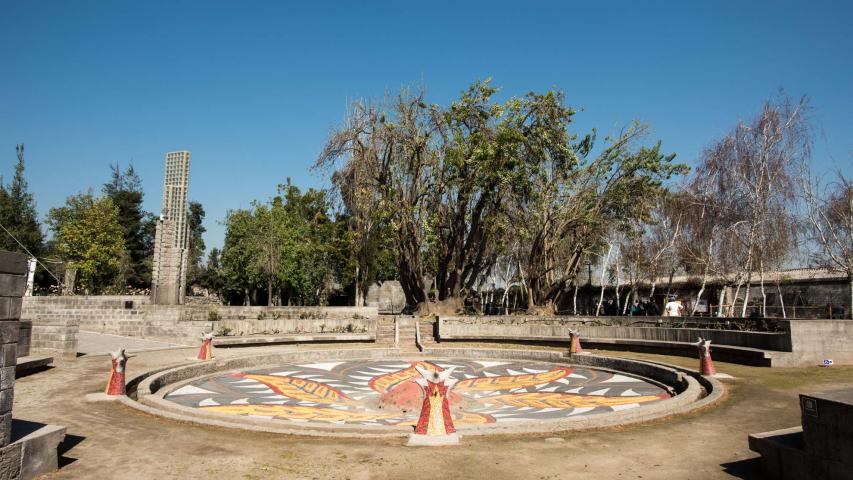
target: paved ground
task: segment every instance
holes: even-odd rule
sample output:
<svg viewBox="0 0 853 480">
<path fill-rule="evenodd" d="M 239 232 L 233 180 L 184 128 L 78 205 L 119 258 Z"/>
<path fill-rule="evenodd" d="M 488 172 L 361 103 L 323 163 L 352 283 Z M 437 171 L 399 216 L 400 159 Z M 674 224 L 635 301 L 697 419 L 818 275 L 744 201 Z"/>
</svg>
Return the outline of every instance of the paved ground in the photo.
<svg viewBox="0 0 853 480">
<path fill-rule="evenodd" d="M 120 348 L 126 348 L 129 352 L 168 348 L 180 346 L 179 344 L 172 343 L 153 340 L 105 334 L 83 331 L 78 332 L 78 353 L 86 355 L 102 354 L 118 350 Z"/>
<path fill-rule="evenodd" d="M 768 369 L 718 363 L 718 369 L 738 377 L 723 404 L 709 410 L 635 426 L 548 436 L 521 436 L 493 438 L 463 438 L 460 446 L 435 449 L 404 448 L 402 440 L 339 440 L 281 436 L 184 424 L 147 415 L 114 403 L 86 404 L 83 395 L 103 389 L 109 365 L 104 357 L 82 357 L 74 361 L 60 362 L 56 368 L 20 379 L 15 383 L 15 418 L 67 425 L 69 439 L 64 468 L 48 477 L 60 479 L 255 479 L 278 478 L 333 479 L 435 478 L 440 477 L 506 479 L 604 478 L 609 479 L 635 478 L 654 479 L 759 478 L 753 453 L 747 448 L 747 434 L 792 426 L 799 423 L 797 393 L 853 386 L 853 367 Z M 129 362 L 129 375 L 157 366 L 178 362 L 194 354 L 194 349 L 142 353 Z M 692 366 L 696 361 L 675 357 L 652 357 L 660 360 Z M 216 354 L 224 356 L 247 353 L 245 348 L 238 351 L 220 349 Z M 263 347 L 257 351 L 297 347 Z"/>
</svg>

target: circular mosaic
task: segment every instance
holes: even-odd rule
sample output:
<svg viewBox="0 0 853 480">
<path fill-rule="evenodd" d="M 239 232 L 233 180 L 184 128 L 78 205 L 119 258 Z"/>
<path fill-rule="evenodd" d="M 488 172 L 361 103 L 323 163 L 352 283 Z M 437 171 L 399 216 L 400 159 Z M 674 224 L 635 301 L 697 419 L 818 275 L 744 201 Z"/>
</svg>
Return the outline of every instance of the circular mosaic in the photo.
<svg viewBox="0 0 853 480">
<path fill-rule="evenodd" d="M 550 420 L 637 408 L 670 396 L 664 388 L 640 378 L 591 368 L 524 361 L 420 360 L 341 361 L 282 365 L 278 367 L 235 372 L 205 378 L 182 386 L 166 395 L 165 399 L 187 407 L 255 418 L 282 419 L 297 422 L 318 422 L 355 425 L 412 426 L 416 422 L 423 399 L 422 389 L 413 381 L 421 376 L 414 367 L 418 365 L 432 371 L 453 370 L 452 377 L 458 380 L 449 397 L 454 422 L 457 426 L 516 421 Z"/>
</svg>

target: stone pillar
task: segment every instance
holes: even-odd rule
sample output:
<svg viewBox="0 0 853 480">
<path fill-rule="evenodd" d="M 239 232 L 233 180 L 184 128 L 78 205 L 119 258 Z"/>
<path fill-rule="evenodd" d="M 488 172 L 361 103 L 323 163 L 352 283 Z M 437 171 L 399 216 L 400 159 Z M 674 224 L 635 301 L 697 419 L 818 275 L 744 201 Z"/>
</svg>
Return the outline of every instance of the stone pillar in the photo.
<svg viewBox="0 0 853 480">
<path fill-rule="evenodd" d="M 28 259 L 26 255 L 8 252 L 0 251 L 0 448 L 7 446 L 10 442 L 11 432 L 13 393 L 19 331 L 19 321 L 21 314 L 22 299 L 27 283 Z"/>
<path fill-rule="evenodd" d="M 152 303 L 156 305 L 178 305 L 183 303 L 183 292 L 185 287 L 187 255 L 187 249 L 178 247 L 178 239 L 179 231 L 178 224 L 173 220 L 162 218 L 157 221 L 155 236 L 155 245 L 152 266 L 152 280 L 151 295 Z"/>
</svg>

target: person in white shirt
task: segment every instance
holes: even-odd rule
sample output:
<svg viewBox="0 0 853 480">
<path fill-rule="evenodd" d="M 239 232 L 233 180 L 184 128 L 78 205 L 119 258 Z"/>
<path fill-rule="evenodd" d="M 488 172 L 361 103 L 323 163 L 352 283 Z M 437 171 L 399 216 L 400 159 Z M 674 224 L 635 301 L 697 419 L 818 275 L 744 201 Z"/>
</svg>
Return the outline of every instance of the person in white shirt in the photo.
<svg viewBox="0 0 853 480">
<path fill-rule="evenodd" d="M 669 302 L 665 305 L 664 309 L 668 317 L 679 317 L 683 315 L 684 307 L 675 297 L 672 297 Z"/>
</svg>

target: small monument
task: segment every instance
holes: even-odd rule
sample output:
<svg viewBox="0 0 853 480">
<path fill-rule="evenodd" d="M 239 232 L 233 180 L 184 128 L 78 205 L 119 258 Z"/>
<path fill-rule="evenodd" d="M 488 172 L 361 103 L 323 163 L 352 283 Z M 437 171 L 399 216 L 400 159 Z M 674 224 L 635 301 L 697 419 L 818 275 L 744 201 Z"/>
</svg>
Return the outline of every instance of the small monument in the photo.
<svg viewBox="0 0 853 480">
<path fill-rule="evenodd" d="M 716 372 L 711 355 L 711 339 L 704 340 L 699 336 L 698 341 L 695 345 L 698 347 L 700 363 L 700 373 L 703 375 L 707 375 L 711 376 L 716 375 Z"/>
<path fill-rule="evenodd" d="M 459 443 L 459 436 L 456 431 L 450 411 L 450 403 L 448 397 L 451 388 L 458 382 L 450 377 L 455 368 L 449 368 L 440 372 L 433 372 L 419 365 L 415 367 L 421 377 L 414 381 L 424 389 L 424 397 L 420 416 L 414 431 L 409 437 L 407 446 L 431 446 L 454 445 Z"/>
<path fill-rule="evenodd" d="M 573 329 L 569 329 L 570 344 L 569 353 L 570 355 L 584 353 L 581 344 L 580 339 L 580 335 L 578 331 Z"/>
<path fill-rule="evenodd" d="M 105 392 L 106 396 L 122 396 L 126 394 L 125 373 L 126 362 L 131 356 L 126 353 L 124 348 L 115 352 L 111 352 L 111 369 Z"/>
<path fill-rule="evenodd" d="M 214 338 L 213 332 L 202 334 L 202 343 L 198 354 L 197 359 L 202 361 L 211 360 L 213 357 L 213 347 L 212 342 Z"/>
</svg>

